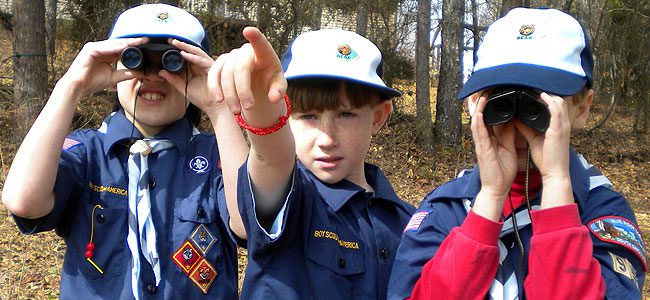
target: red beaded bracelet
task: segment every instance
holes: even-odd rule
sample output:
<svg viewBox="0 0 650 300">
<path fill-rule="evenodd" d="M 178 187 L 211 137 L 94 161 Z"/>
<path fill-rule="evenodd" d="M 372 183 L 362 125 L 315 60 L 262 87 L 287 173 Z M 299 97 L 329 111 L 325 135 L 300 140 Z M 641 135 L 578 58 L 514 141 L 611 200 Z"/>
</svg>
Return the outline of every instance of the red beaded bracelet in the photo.
<svg viewBox="0 0 650 300">
<path fill-rule="evenodd" d="M 267 135 L 275 132 L 279 130 L 286 125 L 291 113 L 291 107 L 288 95 L 284 94 L 284 99 L 286 106 L 286 111 L 287 109 L 286 115 L 279 117 L 278 121 L 275 125 L 265 128 L 258 128 L 250 126 L 244 119 L 241 113 L 235 114 L 236 120 L 239 125 L 243 128 L 249 131 L 254 134 L 259 135 Z"/>
</svg>

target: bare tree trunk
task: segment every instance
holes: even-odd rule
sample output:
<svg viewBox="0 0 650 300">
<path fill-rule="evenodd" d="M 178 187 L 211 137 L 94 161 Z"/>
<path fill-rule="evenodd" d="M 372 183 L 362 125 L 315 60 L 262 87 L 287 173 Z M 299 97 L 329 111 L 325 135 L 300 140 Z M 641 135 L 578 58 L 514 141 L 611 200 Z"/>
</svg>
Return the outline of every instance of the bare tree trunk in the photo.
<svg viewBox="0 0 650 300">
<path fill-rule="evenodd" d="M 269 1 L 261 0 L 257 0 L 258 10 L 257 18 L 258 22 L 258 27 L 262 33 L 267 34 L 270 28 L 272 21 L 271 4 Z"/>
<path fill-rule="evenodd" d="M 517 0 L 503 0 L 503 1 L 499 14 L 501 17 L 506 15 L 512 8 L 524 6 L 529 6 L 527 5 L 529 1 Z"/>
<path fill-rule="evenodd" d="M 442 37 L 442 47 L 440 76 L 436 101 L 435 133 L 438 142 L 445 145 L 459 145 L 461 141 L 462 128 L 461 125 L 461 102 L 456 99 L 462 83 L 461 73 L 462 67 L 461 61 L 463 24 L 463 18 L 464 2 L 453 0 L 443 0 Z"/>
<path fill-rule="evenodd" d="M 50 0 L 48 4 L 47 17 L 47 46 L 49 57 L 49 68 L 51 71 L 51 75 L 50 79 L 52 84 L 56 81 L 57 74 L 56 73 L 56 69 L 54 64 L 56 55 L 56 32 L 57 14 L 58 0 Z"/>
<path fill-rule="evenodd" d="M 356 33 L 365 37 L 367 36 L 368 20 L 368 14 L 366 6 L 368 2 L 364 1 L 359 4 L 357 11 L 356 20 Z"/>
<path fill-rule="evenodd" d="M 433 143 L 433 131 L 431 119 L 430 92 L 429 44 L 431 16 L 431 0 L 418 0 L 417 30 L 416 49 L 416 122 L 417 144 L 426 149 L 432 149 Z"/>
<path fill-rule="evenodd" d="M 471 2 L 472 8 L 471 7 L 472 11 L 471 10 L 472 15 L 473 47 L 473 62 L 475 65 L 478 59 L 477 56 L 478 47 L 480 42 L 480 33 L 478 25 L 477 6 L 476 0 L 472 0 Z"/>
<path fill-rule="evenodd" d="M 320 30 L 322 25 L 322 5 L 317 5 L 315 11 L 314 30 Z"/>
<path fill-rule="evenodd" d="M 14 102 L 16 109 L 13 138 L 17 142 L 22 140 L 42 108 L 47 91 L 47 66 L 45 40 L 45 7 L 44 0 L 36 0 L 28 1 L 14 1 L 13 5 L 14 43 Z"/>
</svg>

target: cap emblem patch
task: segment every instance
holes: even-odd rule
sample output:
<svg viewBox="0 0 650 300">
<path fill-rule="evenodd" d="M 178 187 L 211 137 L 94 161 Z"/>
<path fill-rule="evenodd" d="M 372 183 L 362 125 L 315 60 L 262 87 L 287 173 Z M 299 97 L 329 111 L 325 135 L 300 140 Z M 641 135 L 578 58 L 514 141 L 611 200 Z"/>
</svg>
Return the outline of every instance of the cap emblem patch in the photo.
<svg viewBox="0 0 650 300">
<path fill-rule="evenodd" d="M 535 32 L 535 25 L 533 24 L 522 24 L 522 25 L 519 30 L 519 32 L 521 35 L 528 36 Z"/>
<path fill-rule="evenodd" d="M 169 19 L 169 15 L 168 12 L 160 12 L 157 16 L 158 21 L 165 22 Z"/>
<path fill-rule="evenodd" d="M 517 40 L 529 40 L 533 38 L 531 35 L 535 32 L 535 25 L 533 24 L 522 24 L 519 30 L 520 35 L 517 38 Z"/>
<path fill-rule="evenodd" d="M 337 46 L 337 50 L 338 52 L 337 57 L 341 59 L 346 60 L 348 61 L 353 59 L 358 58 L 358 53 L 347 44 L 341 44 Z"/>
</svg>

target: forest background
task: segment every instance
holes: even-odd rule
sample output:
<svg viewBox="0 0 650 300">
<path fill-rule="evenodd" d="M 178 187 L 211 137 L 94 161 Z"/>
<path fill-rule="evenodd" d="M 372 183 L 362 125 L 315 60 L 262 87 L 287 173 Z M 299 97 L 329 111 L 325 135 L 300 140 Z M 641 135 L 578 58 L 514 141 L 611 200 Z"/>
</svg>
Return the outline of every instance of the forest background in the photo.
<svg viewBox="0 0 650 300">
<path fill-rule="evenodd" d="M 247 25 L 257 26 L 268 36 L 278 53 L 282 53 L 298 33 L 319 28 L 342 28 L 358 32 L 372 40 L 382 49 L 384 57 L 384 80 L 390 85 L 401 90 L 405 95 L 394 100 L 395 110 L 387 125 L 373 141 L 368 159 L 382 167 L 399 195 L 416 206 L 429 191 L 453 177 L 458 171 L 473 165 L 475 161 L 468 120 L 463 103 L 455 100 L 464 79 L 470 72 L 475 51 L 488 25 L 513 7 L 522 6 L 557 8 L 572 14 L 583 24 L 590 39 L 595 58 L 595 83 L 596 97 L 588 127 L 575 133 L 572 139 L 574 147 L 603 172 L 629 201 L 636 214 L 644 240 L 650 242 L 650 144 L 648 132 L 650 32 L 650 4 L 648 0 L 365 0 L 178 0 L 165 2 L 179 6 L 197 15 L 208 29 L 213 58 L 244 43 L 240 31 Z M 83 44 L 89 41 L 105 39 L 116 16 L 126 8 L 139 4 L 159 1 L 113 0 L 42 0 L 20 1 L 0 0 L 0 190 L 16 150 L 57 80 L 63 75 Z M 10 214 L 0 204 L 0 299 L 56 299 L 65 247 L 63 241 L 52 232 L 30 236 L 20 235 Z M 110 92 L 99 92 L 80 102 L 70 129 L 97 127 L 112 108 L 116 95 Z M 240 275 L 247 264 L 243 249 L 240 253 Z M 644 295 L 650 299 L 650 279 L 643 286 Z"/>
</svg>

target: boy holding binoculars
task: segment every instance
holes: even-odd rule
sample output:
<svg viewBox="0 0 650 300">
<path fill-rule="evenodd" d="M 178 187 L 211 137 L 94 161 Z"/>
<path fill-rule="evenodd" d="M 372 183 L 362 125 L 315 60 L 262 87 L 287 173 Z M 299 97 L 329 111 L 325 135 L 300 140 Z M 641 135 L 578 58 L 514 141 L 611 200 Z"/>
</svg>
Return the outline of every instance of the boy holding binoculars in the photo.
<svg viewBox="0 0 650 300">
<path fill-rule="evenodd" d="M 60 298 L 65 299 L 198 299 L 204 297 L 212 299 L 237 299 L 237 253 L 229 222 L 226 199 L 236 201 L 236 171 L 247 155 L 247 143 L 227 106 L 217 103 L 208 90 L 207 78 L 214 81 L 214 72 L 208 74 L 213 62 L 209 54 L 205 31 L 199 20 L 182 9 L 164 4 L 147 4 L 128 9 L 117 18 L 108 40 L 86 44 L 62 78 L 57 83 L 48 101 L 19 148 L 5 182 L 2 200 L 22 232 L 30 234 L 54 229 L 67 242 L 60 287 Z M 68 131 L 81 98 L 103 89 L 116 87 L 119 107 L 103 121 L 100 129 Z M 207 114 L 216 133 L 230 143 L 218 146 L 214 135 L 197 131 L 200 109 Z"/>
<path fill-rule="evenodd" d="M 571 130 L 585 126 L 594 95 L 592 78 L 593 61 L 586 35 L 576 19 L 558 10 L 516 8 L 490 26 L 480 47 L 474 72 L 459 94 L 459 99 L 467 98 L 472 121 L 471 127 L 478 163 L 474 169 L 464 171 L 455 179 L 437 188 L 427 195 L 405 229 L 391 276 L 388 294 L 391 299 L 640 299 L 646 267 L 646 253 L 633 212 L 623 196 L 613 190 L 610 181 L 571 148 L 570 141 Z"/>
</svg>

